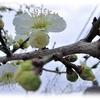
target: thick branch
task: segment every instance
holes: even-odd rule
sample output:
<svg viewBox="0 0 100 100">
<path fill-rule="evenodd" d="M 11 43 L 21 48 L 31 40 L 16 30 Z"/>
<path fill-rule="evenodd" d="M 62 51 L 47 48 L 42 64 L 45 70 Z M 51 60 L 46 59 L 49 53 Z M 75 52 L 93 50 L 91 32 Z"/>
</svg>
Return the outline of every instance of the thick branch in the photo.
<svg viewBox="0 0 100 100">
<path fill-rule="evenodd" d="M 93 25 L 89 33 L 84 40 L 88 42 L 91 42 L 94 38 L 97 34 L 98 36 L 98 33 L 100 25 L 100 16 L 97 21 L 97 19 L 93 21 L 92 25 L 93 23 Z M 94 17 L 94 19 L 95 19 L 95 18 Z"/>
<path fill-rule="evenodd" d="M 100 41 L 94 42 L 93 43 L 85 42 L 81 40 L 81 41 L 78 42 L 70 45 L 60 47 L 53 49 L 47 49 L 35 51 L 25 53 L 17 54 L 12 54 L 12 56 L 10 57 L 5 57 L 7 56 L 1 57 L 0 58 L 0 62 L 6 63 L 7 61 L 14 60 L 19 60 L 23 59 L 24 60 L 29 59 L 36 58 L 40 56 L 42 56 L 49 55 L 54 53 L 61 52 L 65 55 L 63 56 L 70 54 L 81 53 L 88 54 L 99 59 L 100 59 L 100 50 L 99 49 L 100 45 Z"/>
</svg>

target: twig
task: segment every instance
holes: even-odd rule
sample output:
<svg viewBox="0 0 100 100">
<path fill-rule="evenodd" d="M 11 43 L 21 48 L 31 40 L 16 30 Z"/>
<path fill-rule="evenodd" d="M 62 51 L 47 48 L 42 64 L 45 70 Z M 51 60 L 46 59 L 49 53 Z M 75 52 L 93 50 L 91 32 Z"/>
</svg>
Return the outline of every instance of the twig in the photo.
<svg viewBox="0 0 100 100">
<path fill-rule="evenodd" d="M 46 71 L 55 73 L 60 74 L 65 74 L 66 72 L 65 71 L 59 72 L 61 71 L 56 71 L 43 68 L 42 69 Z"/>
<path fill-rule="evenodd" d="M 59 61 L 65 65 L 65 67 L 72 70 L 71 68 L 76 69 L 74 70 L 79 71 L 79 69 L 76 65 L 69 62 L 64 58 L 56 56 L 54 58 L 55 61 Z"/>
<path fill-rule="evenodd" d="M 96 5 L 88 19 L 80 33 L 76 40 L 76 42 L 77 42 L 83 33 L 87 25 L 92 17 L 92 16 L 96 10 L 98 6 L 99 5 Z"/>
<path fill-rule="evenodd" d="M 12 55 L 9 48 L 7 46 L 4 40 L 3 39 L 1 29 L 0 32 L 0 40 L 3 47 L 4 51 L 7 55 L 8 56 L 10 57 Z"/>
<path fill-rule="evenodd" d="M 93 25 L 89 33 L 85 38 L 86 39 L 82 39 L 87 42 L 91 42 L 98 33 L 98 32 L 100 25 L 100 16 L 97 21 L 95 16 L 94 18 L 93 21 L 92 25 L 93 23 Z"/>
<path fill-rule="evenodd" d="M 23 46 L 29 39 L 29 37 L 24 41 L 23 42 L 19 47 L 19 48 L 15 49 L 12 50 L 12 54 L 13 53 L 17 50 L 18 50 L 18 49 L 23 47 Z"/>
</svg>

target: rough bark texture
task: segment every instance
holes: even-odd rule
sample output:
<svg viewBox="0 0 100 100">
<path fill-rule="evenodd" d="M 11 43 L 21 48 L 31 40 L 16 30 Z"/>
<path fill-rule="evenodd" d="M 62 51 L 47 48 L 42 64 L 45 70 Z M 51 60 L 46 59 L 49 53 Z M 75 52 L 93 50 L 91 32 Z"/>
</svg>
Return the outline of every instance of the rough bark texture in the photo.
<svg viewBox="0 0 100 100">
<path fill-rule="evenodd" d="M 50 49 L 40 50 L 24 53 L 14 54 L 10 57 L 4 56 L 5 57 L 0 57 L 0 62 L 3 62 L 4 63 L 11 60 L 18 60 L 23 59 L 24 60 L 29 59 L 36 58 L 40 56 L 42 56 L 49 55 L 54 53 L 61 52 L 65 55 L 63 56 L 70 54 L 72 54 L 79 53 L 77 54 L 81 53 L 88 54 L 99 59 L 100 57 L 100 48 L 99 50 L 100 45 L 100 41 L 92 42 L 94 43 L 85 42 L 81 40 L 82 41 L 80 41 L 76 43 L 65 46 L 59 47 L 54 49 Z"/>
</svg>

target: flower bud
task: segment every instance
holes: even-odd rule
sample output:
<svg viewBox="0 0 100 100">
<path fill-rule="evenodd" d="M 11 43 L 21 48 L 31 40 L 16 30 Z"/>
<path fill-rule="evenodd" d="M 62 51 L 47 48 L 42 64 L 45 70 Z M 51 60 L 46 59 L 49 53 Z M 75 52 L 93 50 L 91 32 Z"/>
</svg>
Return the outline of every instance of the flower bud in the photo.
<svg viewBox="0 0 100 100">
<path fill-rule="evenodd" d="M 38 75 L 37 75 L 32 71 L 23 71 L 18 77 L 14 77 L 14 80 L 20 84 L 25 90 L 30 91 L 35 91 L 40 87 L 41 83 L 41 81 Z"/>
<path fill-rule="evenodd" d="M 29 42 L 25 42 L 22 48 L 23 49 L 30 47 L 29 46 Z"/>
<path fill-rule="evenodd" d="M 4 23 L 2 19 L 0 17 L 0 29 L 3 29 L 4 25 Z"/>
<path fill-rule="evenodd" d="M 22 72 L 25 71 L 32 71 L 32 70 L 34 67 L 32 64 L 31 60 L 26 60 L 26 61 L 21 63 L 17 68 L 16 72 L 14 74 L 14 78 L 15 78 L 19 77 Z"/>
<path fill-rule="evenodd" d="M 40 49 L 46 47 L 48 45 L 49 41 L 49 36 L 45 30 L 37 29 L 35 29 L 31 34 L 30 36 L 29 43 L 31 46 L 31 47 L 40 48 Z"/>
<path fill-rule="evenodd" d="M 15 62 L 17 66 L 18 65 L 19 65 L 25 61 L 22 60 L 18 60 Z"/>
<path fill-rule="evenodd" d="M 87 66 L 85 62 L 82 62 L 80 67 L 79 65 L 80 68 L 81 66 L 81 72 L 79 73 L 80 77 L 84 80 L 93 81 L 95 79 L 95 75 L 93 73 L 91 68 Z"/>
<path fill-rule="evenodd" d="M 20 43 L 16 42 L 13 44 L 13 49 L 18 49 L 20 45 L 18 44 Z"/>
<path fill-rule="evenodd" d="M 73 54 L 65 56 L 65 59 L 70 62 L 75 62 L 78 58 L 76 54 Z"/>
<path fill-rule="evenodd" d="M 66 77 L 70 82 L 75 82 L 78 78 L 78 76 L 76 72 L 74 71 L 70 72 L 72 73 L 68 73 L 67 72 Z"/>
</svg>

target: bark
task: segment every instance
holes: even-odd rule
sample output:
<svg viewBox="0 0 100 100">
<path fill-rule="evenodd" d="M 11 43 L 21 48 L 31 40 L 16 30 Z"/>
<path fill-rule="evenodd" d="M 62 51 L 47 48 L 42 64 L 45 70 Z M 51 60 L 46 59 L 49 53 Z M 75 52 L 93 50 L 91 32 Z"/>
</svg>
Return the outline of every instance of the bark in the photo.
<svg viewBox="0 0 100 100">
<path fill-rule="evenodd" d="M 100 59 L 100 40 L 99 40 L 95 42 L 89 43 L 91 42 L 86 42 L 83 40 L 82 40 L 76 43 L 65 46 L 60 47 L 53 49 L 47 49 L 34 51 L 25 53 L 14 54 L 13 53 L 11 57 L 3 56 L 5 57 L 0 57 L 0 62 L 6 63 L 7 61 L 16 60 L 22 60 L 20 59 L 24 60 L 36 58 L 40 56 L 42 56 L 49 55 L 54 53 L 61 52 L 65 55 L 63 56 L 71 54 L 76 54 L 77 53 L 78 54 L 83 53 L 84 54 L 88 54 L 99 59 Z"/>
</svg>

